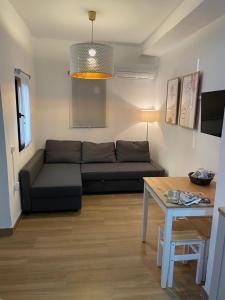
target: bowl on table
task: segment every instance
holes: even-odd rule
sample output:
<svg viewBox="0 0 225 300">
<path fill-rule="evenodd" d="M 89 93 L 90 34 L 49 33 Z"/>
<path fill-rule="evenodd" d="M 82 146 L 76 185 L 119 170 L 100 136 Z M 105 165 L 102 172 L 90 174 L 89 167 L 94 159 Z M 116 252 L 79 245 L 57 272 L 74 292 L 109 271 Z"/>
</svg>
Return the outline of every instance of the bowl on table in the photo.
<svg viewBox="0 0 225 300">
<path fill-rule="evenodd" d="M 210 174 L 208 178 L 200 178 L 192 176 L 193 173 L 194 175 L 194 172 L 190 172 L 188 175 L 190 179 L 191 182 L 198 185 L 205 186 L 210 185 L 211 182 L 214 177 L 214 174 Z"/>
</svg>

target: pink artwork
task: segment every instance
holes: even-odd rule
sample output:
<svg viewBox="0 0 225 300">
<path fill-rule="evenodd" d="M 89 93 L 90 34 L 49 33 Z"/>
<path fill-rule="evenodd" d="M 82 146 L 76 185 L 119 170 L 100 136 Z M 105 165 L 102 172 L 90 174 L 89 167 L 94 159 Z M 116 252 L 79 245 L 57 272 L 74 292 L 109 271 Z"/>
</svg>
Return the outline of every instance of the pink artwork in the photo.
<svg viewBox="0 0 225 300">
<path fill-rule="evenodd" d="M 165 119 L 167 123 L 172 124 L 176 124 L 177 122 L 178 106 L 179 88 L 179 78 L 176 78 L 168 80 L 167 85 L 167 90 L 166 109 L 166 117 Z"/>
<path fill-rule="evenodd" d="M 181 100 L 180 105 L 179 124 L 180 126 L 193 129 L 195 127 L 196 115 L 197 100 L 198 96 L 199 80 L 199 76 L 200 76 L 199 72 L 197 72 L 184 76 L 182 80 Z"/>
</svg>

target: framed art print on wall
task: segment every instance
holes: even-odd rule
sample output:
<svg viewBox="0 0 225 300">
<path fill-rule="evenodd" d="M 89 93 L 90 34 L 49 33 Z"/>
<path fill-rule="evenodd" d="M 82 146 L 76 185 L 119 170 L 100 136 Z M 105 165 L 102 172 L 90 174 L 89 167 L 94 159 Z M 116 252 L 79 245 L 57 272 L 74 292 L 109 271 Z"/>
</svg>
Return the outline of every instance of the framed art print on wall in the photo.
<svg viewBox="0 0 225 300">
<path fill-rule="evenodd" d="M 182 84 L 180 102 L 179 124 L 182 127 L 193 129 L 194 129 L 195 125 L 196 117 L 196 112 L 198 95 L 199 83 L 200 73 L 198 72 L 194 72 L 196 73 L 189 74 L 184 76 L 182 80 Z"/>
<path fill-rule="evenodd" d="M 166 108 L 166 117 L 165 119 L 168 124 L 177 124 L 178 108 L 179 90 L 180 80 L 177 76 L 177 78 L 175 78 L 168 80 L 167 85 L 167 89 Z"/>
</svg>

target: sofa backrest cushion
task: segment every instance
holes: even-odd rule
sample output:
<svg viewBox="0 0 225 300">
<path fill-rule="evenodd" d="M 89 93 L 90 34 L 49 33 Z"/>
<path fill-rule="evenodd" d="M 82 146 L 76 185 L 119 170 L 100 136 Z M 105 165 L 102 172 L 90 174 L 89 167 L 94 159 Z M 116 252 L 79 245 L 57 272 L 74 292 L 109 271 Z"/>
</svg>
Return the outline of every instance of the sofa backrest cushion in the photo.
<svg viewBox="0 0 225 300">
<path fill-rule="evenodd" d="M 97 143 L 87 142 L 83 142 L 82 145 L 82 162 L 87 163 L 93 163 L 100 162 L 104 163 L 109 162 L 116 162 L 115 149 L 115 145 L 113 142 L 105 143 Z"/>
<path fill-rule="evenodd" d="M 81 161 L 81 142 L 79 141 L 63 141 L 51 140 L 47 140 L 46 143 L 46 149 L 45 162 L 48 163 L 80 163 Z"/>
<path fill-rule="evenodd" d="M 117 161 L 122 162 L 149 162 L 150 160 L 149 144 L 148 141 L 128 141 L 118 140 L 116 143 L 116 153 Z"/>
</svg>

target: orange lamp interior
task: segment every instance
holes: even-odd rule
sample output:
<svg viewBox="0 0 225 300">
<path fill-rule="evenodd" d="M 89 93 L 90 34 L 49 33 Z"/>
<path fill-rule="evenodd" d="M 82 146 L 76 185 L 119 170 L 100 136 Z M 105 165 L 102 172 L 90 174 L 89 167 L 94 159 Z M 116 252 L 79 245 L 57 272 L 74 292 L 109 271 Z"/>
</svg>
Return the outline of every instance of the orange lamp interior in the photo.
<svg viewBox="0 0 225 300">
<path fill-rule="evenodd" d="M 103 79 L 112 78 L 112 74 L 102 73 L 94 73 L 88 72 L 90 73 L 76 73 L 70 74 L 70 76 L 75 78 L 90 79 Z"/>
</svg>

